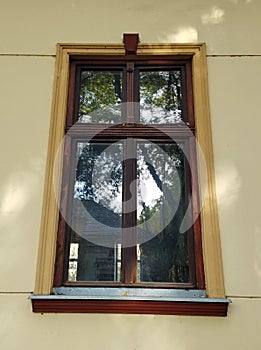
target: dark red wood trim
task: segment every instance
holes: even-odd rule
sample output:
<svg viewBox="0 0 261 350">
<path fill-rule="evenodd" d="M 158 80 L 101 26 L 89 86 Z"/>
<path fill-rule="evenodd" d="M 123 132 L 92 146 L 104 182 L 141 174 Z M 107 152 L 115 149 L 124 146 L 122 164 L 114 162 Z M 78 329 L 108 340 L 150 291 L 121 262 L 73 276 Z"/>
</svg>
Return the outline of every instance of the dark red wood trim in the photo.
<svg viewBox="0 0 261 350">
<path fill-rule="evenodd" d="M 187 237 L 187 245 L 189 261 L 189 271 L 190 281 L 196 284 L 197 284 L 196 275 L 196 260 L 194 248 L 194 225 L 193 225 L 186 231 Z M 190 163 L 190 159 L 187 159 L 185 155 L 189 155 L 189 139 L 185 141 L 183 145 L 185 154 L 184 155 L 184 193 L 186 200 L 186 210 L 188 210 L 188 206 L 191 198 L 191 174 Z"/>
<path fill-rule="evenodd" d="M 160 65 L 165 67 L 168 66 L 173 66 L 177 65 L 184 64 L 193 58 L 193 55 L 153 55 L 149 54 L 143 55 L 138 54 L 136 55 L 98 55 L 70 56 L 70 62 L 74 63 L 83 67 L 88 67 L 92 65 L 105 65 L 109 66 L 118 65 L 123 65 L 127 63 L 125 62 L 130 60 L 135 61 L 135 65 Z"/>
<path fill-rule="evenodd" d="M 195 263 L 196 273 L 197 289 L 205 289 L 205 278 L 203 257 L 202 240 L 202 236 L 200 214 L 200 210 L 199 187 L 199 183 L 198 172 L 196 143 L 194 138 L 190 138 L 189 141 L 190 158 L 191 176 L 191 183 L 193 196 L 192 197 L 192 210 L 193 220 L 196 219 L 193 226 L 194 234 L 194 250 L 196 265 Z"/>
<path fill-rule="evenodd" d="M 124 33 L 123 36 L 123 41 L 125 50 L 125 54 L 128 55 L 128 54 L 132 54 L 136 55 L 137 50 L 139 41 L 139 34 L 134 34 Z"/>
<path fill-rule="evenodd" d="M 172 283 L 158 282 L 160 283 L 154 282 L 139 282 L 139 281 L 134 284 L 132 282 L 131 284 L 118 282 L 100 282 L 93 281 L 95 282 L 85 281 L 78 281 L 76 282 L 64 282 L 62 286 L 65 287 L 94 287 L 115 288 L 125 287 L 128 288 L 128 287 L 135 288 L 151 288 L 172 289 L 195 289 L 196 285 L 192 283 Z"/>
<path fill-rule="evenodd" d="M 162 141 L 169 141 L 173 138 L 179 138 L 190 137 L 191 133 L 195 133 L 193 129 L 182 126 L 175 125 L 171 126 L 163 125 L 152 125 L 132 124 L 126 125 L 124 124 L 112 126 L 107 126 L 95 124 L 83 124 L 79 123 L 70 128 L 67 129 L 67 134 L 73 137 L 77 137 L 81 138 L 92 137 L 96 139 L 119 139 L 129 137 L 133 137 L 145 139 L 162 139 Z"/>
<path fill-rule="evenodd" d="M 132 62 L 127 62 L 127 70 L 126 68 L 127 76 L 127 85 L 126 98 L 127 106 L 126 111 L 127 113 L 126 118 L 126 122 L 129 123 L 134 123 L 138 121 L 135 118 L 134 109 L 135 93 L 135 82 L 134 67 L 134 63 Z"/>
<path fill-rule="evenodd" d="M 73 125 L 75 121 L 74 118 L 75 104 L 77 101 L 77 99 L 75 97 L 75 93 L 76 85 L 77 85 L 77 90 L 78 92 L 79 81 L 77 81 L 77 84 L 76 83 L 76 78 L 75 80 L 76 74 L 76 65 L 75 63 L 71 63 L 70 68 L 69 79 L 68 92 L 67 111 L 66 123 L 66 127 Z"/>
<path fill-rule="evenodd" d="M 207 316 L 217 316 L 222 317 L 227 316 L 228 304 L 227 300 L 223 302 L 177 301 L 154 301 L 132 300 L 97 300 L 75 299 L 51 299 L 48 298 L 44 299 L 32 299 L 32 304 L 33 312 L 40 313 L 111 313 L 116 314 L 150 314 L 173 315 Z"/>
<path fill-rule="evenodd" d="M 186 77 L 185 88 L 186 92 L 185 93 L 185 100 L 186 110 L 187 116 L 186 114 L 187 119 L 186 121 L 188 126 L 193 127 L 195 127 L 194 107 L 193 96 L 193 88 L 192 69 L 192 63 L 191 61 L 187 61 L 185 65 L 185 79 Z"/>
<path fill-rule="evenodd" d="M 70 198 L 70 186 L 69 186 L 71 175 L 72 170 L 70 166 L 70 162 L 72 149 L 72 141 L 70 137 L 66 136 L 64 139 L 64 146 L 63 169 L 62 186 L 61 190 L 60 201 L 60 210 L 58 226 L 56 245 L 56 254 L 54 274 L 53 285 L 55 287 L 61 286 L 63 281 L 63 273 L 65 265 L 65 261 L 66 257 L 69 253 L 68 235 L 64 234 L 69 230 L 64 217 L 68 214 L 68 198 Z"/>
<path fill-rule="evenodd" d="M 122 244 L 121 255 L 122 259 L 121 264 L 121 282 L 131 284 L 136 282 L 137 276 L 137 207 L 137 188 L 132 193 L 131 189 L 131 185 L 137 177 L 137 148 L 136 141 L 131 138 L 127 138 L 124 143 L 124 151 L 123 149 L 124 159 L 122 164 L 123 170 L 123 180 L 122 197 L 122 206 L 123 210 L 122 217 Z M 131 209 L 126 207 L 126 203 L 132 207 Z"/>
</svg>

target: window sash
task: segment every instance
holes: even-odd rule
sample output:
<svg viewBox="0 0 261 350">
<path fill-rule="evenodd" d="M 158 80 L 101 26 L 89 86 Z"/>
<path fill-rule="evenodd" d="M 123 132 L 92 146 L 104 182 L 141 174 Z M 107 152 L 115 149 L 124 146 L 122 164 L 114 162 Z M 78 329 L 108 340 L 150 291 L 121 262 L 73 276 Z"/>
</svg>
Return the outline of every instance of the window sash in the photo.
<svg viewBox="0 0 261 350">
<path fill-rule="evenodd" d="M 56 286 L 66 283 L 67 279 L 67 267 L 69 263 L 68 253 L 69 255 L 69 240 L 64 239 L 63 236 L 69 236 L 71 231 L 64 221 L 63 217 L 61 217 L 60 227 L 64 227 L 59 232 L 59 251 L 56 256 L 61 257 L 64 253 L 64 268 L 62 273 L 61 268 L 57 268 L 56 279 Z M 122 283 L 132 283 L 136 282 L 137 260 L 136 254 L 135 241 L 132 248 L 123 249 L 123 274 L 121 280 Z M 64 203 L 64 199 L 69 198 L 67 207 L 62 209 L 63 213 L 67 212 L 67 215 L 72 215 L 72 207 L 71 202 L 73 198 L 75 173 L 74 173 L 76 165 L 74 158 L 72 163 L 65 161 L 64 164 L 68 164 L 68 169 L 64 169 L 64 179 L 65 177 L 64 186 L 62 192 L 62 198 L 61 202 Z M 125 199 L 125 201 L 129 199 L 129 195 L 125 192 L 129 185 L 137 176 L 136 164 L 132 162 L 128 162 L 124 168 L 123 179 L 126 178 L 123 182 L 123 192 Z M 180 286 L 186 285 L 191 287 L 195 286 L 194 254 L 193 247 L 194 246 L 193 239 L 193 230 L 191 229 L 188 233 L 188 243 L 190 266 L 190 282 L 186 283 L 181 283 Z M 125 214 L 123 214 L 123 225 L 135 227 L 137 222 L 136 212 Z M 185 175 L 185 184 L 186 188 L 185 193 L 190 193 L 190 176 L 187 165 L 184 167 Z M 135 141 L 128 139 L 126 141 L 125 150 L 130 148 Z M 76 149 L 77 140 L 69 140 L 74 150 Z M 134 227 L 133 232 L 133 240 L 135 240 L 137 233 Z M 133 200 L 134 200 L 133 207 L 136 206 L 136 200 L 134 195 Z M 68 185 L 67 178 L 71 178 L 69 187 Z M 188 148 L 188 139 L 185 143 L 185 147 Z M 128 270 L 130 265 L 132 266 L 132 271 Z M 133 276 L 131 281 L 129 276 Z M 62 266 L 59 262 L 58 266 Z M 67 157 L 69 157 L 68 152 L 67 153 Z M 127 158 L 132 155 L 129 154 Z M 186 200 L 188 204 L 188 197 Z M 124 272 L 127 276 L 125 278 Z"/>
<path fill-rule="evenodd" d="M 85 70 L 88 71 L 122 72 L 123 77 L 122 90 L 122 101 L 123 107 L 122 112 L 121 123 L 140 123 L 139 110 L 136 109 L 140 99 L 140 90 L 139 75 L 141 71 L 167 71 L 180 69 L 181 71 L 182 117 L 183 122 L 189 127 L 193 129 L 195 125 L 194 119 L 193 108 L 192 68 L 190 60 L 176 60 L 172 59 L 166 60 L 153 59 L 147 60 L 133 59 L 126 58 L 123 62 L 121 56 L 121 61 L 115 61 L 106 59 L 94 61 L 86 59 L 86 61 L 72 61 L 70 65 L 69 86 L 66 125 L 67 130 L 78 121 L 80 86 L 80 80 L 81 72 Z M 160 123 L 161 126 L 165 124 L 172 125 L 165 123 Z M 134 101 L 134 106 L 130 103 Z"/>
<path fill-rule="evenodd" d="M 182 75 L 182 95 L 184 96 L 182 100 L 185 120 L 190 120 L 189 127 L 193 131 L 194 120 L 191 108 L 192 102 L 187 100 L 192 98 L 191 71 L 191 67 L 188 60 L 174 65 L 173 61 L 159 61 L 151 60 L 148 67 L 148 62 L 144 61 L 140 62 L 135 61 L 114 65 L 109 61 L 100 66 L 93 62 L 84 65 L 73 62 L 71 66 L 70 85 L 74 83 L 74 88 L 76 92 L 70 90 L 69 95 L 67 126 L 68 133 L 73 139 L 82 135 L 83 140 L 90 130 L 100 130 L 103 135 L 102 125 L 79 123 L 70 130 L 71 122 L 77 120 L 80 85 L 79 79 L 81 72 L 85 70 L 100 71 L 123 71 L 123 100 L 131 102 L 140 100 L 136 92 L 139 90 L 139 82 L 138 77 L 140 71 L 154 71 L 176 69 L 181 69 Z M 199 249 L 194 254 L 194 246 L 201 247 L 200 225 L 196 224 L 196 231 L 195 236 L 199 242 L 196 245 L 193 241 L 193 228 L 189 234 L 190 283 L 174 283 L 173 285 L 183 288 L 184 286 L 192 288 L 196 286 L 202 288 L 204 285 L 204 276 L 201 250 Z M 134 110 L 130 110 L 127 103 L 127 110 L 123 110 L 122 121 L 127 121 L 127 125 L 113 125 L 105 131 L 106 135 L 94 136 L 101 141 L 107 142 L 111 140 L 115 141 L 119 134 L 124 136 L 127 140 L 137 136 L 137 128 L 129 128 L 130 125 L 139 122 L 139 113 Z M 135 247 L 122 248 L 122 271 L 120 283 L 129 284 L 136 283 L 137 259 L 137 251 Z M 69 253 L 68 240 L 58 238 L 59 242 L 57 256 L 60 257 L 64 254 L 63 272 L 60 267 L 61 261 L 56 263 L 55 286 L 70 284 L 67 280 L 67 267 L 69 263 Z M 172 124 L 164 126 L 166 130 L 182 140 L 186 140 L 187 128 Z M 131 164 L 124 167 L 125 171 L 123 176 L 130 184 L 136 177 L 136 168 Z M 164 142 L 166 138 L 163 132 L 150 128 L 150 135 L 146 138 L 151 141 Z M 123 215 L 123 226 L 132 224 L 137 221 L 135 212 L 128 215 Z M 61 217 L 58 231 L 60 235 L 70 230 Z M 67 153 L 67 158 L 64 163 L 68 165 L 68 170 L 64 169 L 65 174 L 65 178 L 68 178 L 69 169 L 73 169 L 70 159 L 71 156 Z M 143 139 L 149 128 L 140 124 L 138 133 Z M 64 194 L 62 201 L 69 196 L 66 191 L 62 191 Z M 133 228 L 133 240 L 136 239 L 137 232 Z M 88 285 L 88 282 L 75 282 L 78 283 Z M 64 185 L 67 189 L 67 181 L 65 180 Z M 194 283 L 196 274 L 198 282 Z M 122 195 L 126 196 L 126 191 L 124 190 Z M 191 112 L 188 119 L 188 111 Z M 117 136 L 113 133 L 117 130 Z M 192 172 L 196 171 L 196 165 Z M 172 283 L 164 283 L 169 286 Z M 73 178 L 72 172 L 69 177 Z M 125 184 L 124 189 L 129 187 Z M 202 270 L 200 273 L 195 270 Z M 131 118 L 126 118 L 129 114 Z M 187 178 L 187 188 L 189 182 Z M 194 158 L 196 154 L 194 149 Z M 100 285 L 101 281 L 96 283 Z M 184 106 L 188 106 L 187 110 Z M 70 119 L 70 112 L 72 116 Z"/>
</svg>

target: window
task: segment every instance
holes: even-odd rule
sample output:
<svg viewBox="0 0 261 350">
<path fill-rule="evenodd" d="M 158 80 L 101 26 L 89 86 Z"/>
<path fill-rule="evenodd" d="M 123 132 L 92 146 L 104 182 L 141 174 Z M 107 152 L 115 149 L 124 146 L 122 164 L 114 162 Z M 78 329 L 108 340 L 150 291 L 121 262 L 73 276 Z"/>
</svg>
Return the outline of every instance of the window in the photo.
<svg viewBox="0 0 261 350">
<path fill-rule="evenodd" d="M 92 46 L 58 45 L 57 70 L 59 77 L 56 81 L 49 151 L 36 287 L 32 300 L 34 311 L 87 312 L 168 313 L 187 314 L 226 315 L 227 301 L 224 297 L 224 292 L 213 171 L 204 61 L 204 45 L 139 45 L 137 50 L 137 35 L 124 35 L 124 45 Z M 205 203 L 202 209 L 200 219 L 195 213 L 200 213 L 199 198 L 202 191 L 198 179 L 203 172 L 197 161 L 198 156 L 194 134 L 200 143 L 206 159 L 208 177 Z M 54 192 L 50 180 L 56 168 L 56 188 Z M 57 156 L 59 148 L 64 151 L 62 157 Z M 180 234 L 182 224 L 186 229 Z"/>
</svg>

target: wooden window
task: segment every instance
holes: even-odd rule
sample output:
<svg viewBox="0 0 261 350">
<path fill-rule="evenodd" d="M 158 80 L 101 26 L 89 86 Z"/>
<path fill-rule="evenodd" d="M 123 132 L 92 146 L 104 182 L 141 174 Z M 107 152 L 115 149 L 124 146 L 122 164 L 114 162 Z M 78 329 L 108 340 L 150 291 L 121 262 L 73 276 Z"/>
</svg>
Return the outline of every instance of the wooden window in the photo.
<svg viewBox="0 0 261 350">
<path fill-rule="evenodd" d="M 51 130 L 38 266 L 35 292 L 32 298 L 34 311 L 84 312 L 173 313 L 181 314 L 226 315 L 227 306 L 224 291 L 214 181 L 212 150 L 206 85 L 204 45 L 137 45 L 137 35 L 125 35 L 124 45 L 58 45 L 57 75 L 53 108 L 53 123 Z M 207 165 L 207 175 L 205 203 L 201 211 L 198 199 L 202 193 L 200 184 L 203 171 L 197 161 L 198 155 L 196 142 L 200 143 Z M 179 231 L 185 216 L 190 222 L 183 233 Z M 64 156 L 57 157 L 58 150 L 63 139 Z M 56 168 L 56 191 L 50 180 L 53 174 Z M 56 294 L 67 294 L 71 296 L 61 300 Z M 100 288 L 106 293 L 99 298 Z M 128 299 L 130 293 L 135 293 L 135 298 Z M 191 298 L 183 299 L 186 294 Z M 162 301 L 156 301 L 160 295 Z"/>
</svg>

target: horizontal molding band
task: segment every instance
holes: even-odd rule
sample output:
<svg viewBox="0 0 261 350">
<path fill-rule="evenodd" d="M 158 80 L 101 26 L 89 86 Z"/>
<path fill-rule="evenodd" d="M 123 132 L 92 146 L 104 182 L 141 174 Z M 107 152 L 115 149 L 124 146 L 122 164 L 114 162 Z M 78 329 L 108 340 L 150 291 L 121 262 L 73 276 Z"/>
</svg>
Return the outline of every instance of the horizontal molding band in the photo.
<svg viewBox="0 0 261 350">
<path fill-rule="evenodd" d="M 39 58 L 37 57 L 42 57 L 46 58 L 47 57 L 55 58 L 57 56 L 54 54 L 31 54 L 27 53 L 29 54 L 23 53 L 25 54 L 13 53 L 0 53 L 0 57 L 35 57 Z"/>
<path fill-rule="evenodd" d="M 77 138 L 86 138 L 86 137 L 98 139 L 109 138 L 115 139 L 119 139 L 129 137 L 133 137 L 143 139 L 157 139 L 168 140 L 172 138 L 178 138 L 191 137 L 195 132 L 195 128 L 187 126 L 184 124 L 180 125 L 176 124 L 170 125 L 158 124 L 147 126 L 140 124 L 127 125 L 125 124 L 106 125 L 100 124 L 101 125 L 93 124 L 76 123 L 71 127 L 66 128 L 66 135 Z"/>
</svg>

